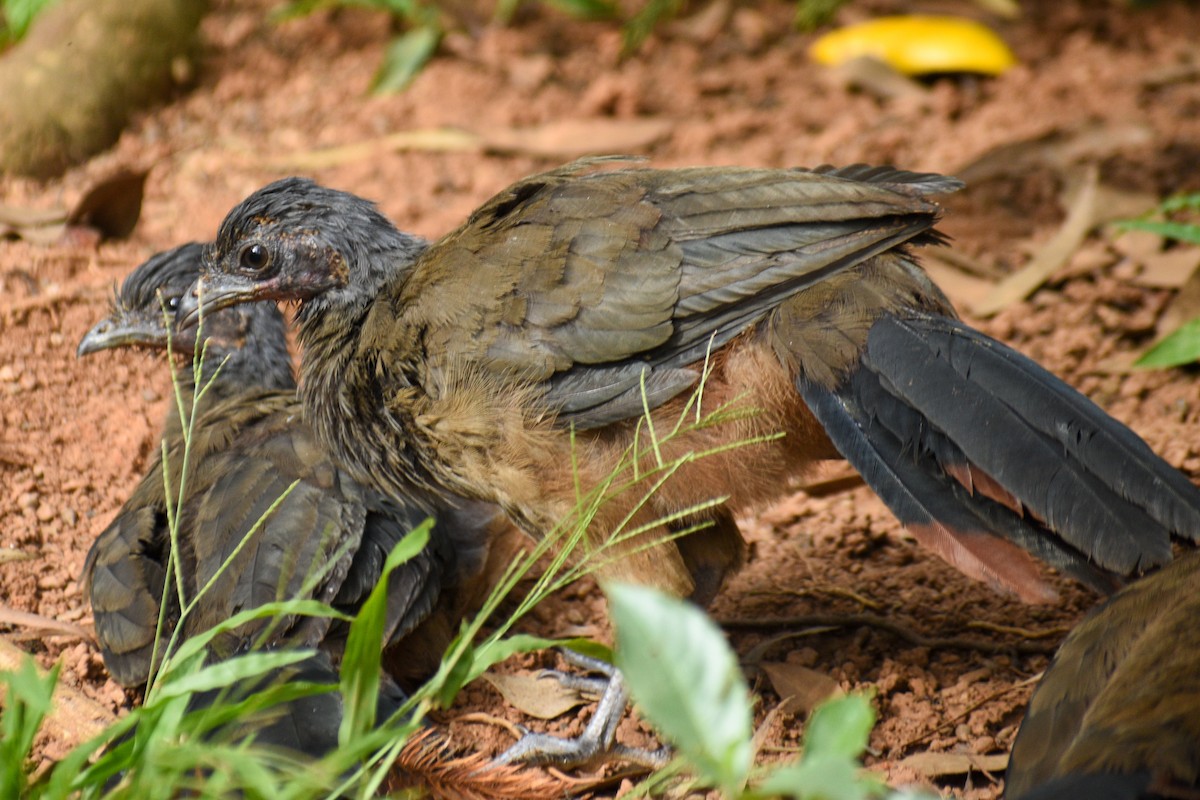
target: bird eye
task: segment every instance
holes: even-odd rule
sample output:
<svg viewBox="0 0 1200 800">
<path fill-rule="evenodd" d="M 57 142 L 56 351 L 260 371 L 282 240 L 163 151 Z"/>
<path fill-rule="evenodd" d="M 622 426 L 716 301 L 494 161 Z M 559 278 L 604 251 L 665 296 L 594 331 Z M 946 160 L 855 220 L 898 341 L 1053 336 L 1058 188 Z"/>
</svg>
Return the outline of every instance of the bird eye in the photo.
<svg viewBox="0 0 1200 800">
<path fill-rule="evenodd" d="M 267 267 L 270 262 L 270 255 L 268 249 L 260 244 L 251 244 L 242 250 L 240 256 L 240 264 L 245 269 L 256 272 L 261 271 Z"/>
<path fill-rule="evenodd" d="M 179 296 L 171 296 L 166 299 L 166 304 L 168 309 L 172 311 L 177 310 L 179 303 Z"/>
</svg>

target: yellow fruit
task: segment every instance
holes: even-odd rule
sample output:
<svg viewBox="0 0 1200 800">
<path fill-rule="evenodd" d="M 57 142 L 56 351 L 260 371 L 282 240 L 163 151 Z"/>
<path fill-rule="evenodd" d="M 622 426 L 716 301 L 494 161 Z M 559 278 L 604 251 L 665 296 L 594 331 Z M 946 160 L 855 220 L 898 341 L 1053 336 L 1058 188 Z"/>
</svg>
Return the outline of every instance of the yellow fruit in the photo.
<svg viewBox="0 0 1200 800">
<path fill-rule="evenodd" d="M 884 17 L 835 30 L 821 37 L 810 47 L 809 54 L 818 63 L 834 66 L 858 57 L 867 56 L 881 60 L 899 72 L 911 75 L 945 72 L 968 72 L 997 75 L 1015 64 L 1016 58 L 1005 42 L 986 26 L 968 19 L 940 16 L 909 15 Z"/>
</svg>

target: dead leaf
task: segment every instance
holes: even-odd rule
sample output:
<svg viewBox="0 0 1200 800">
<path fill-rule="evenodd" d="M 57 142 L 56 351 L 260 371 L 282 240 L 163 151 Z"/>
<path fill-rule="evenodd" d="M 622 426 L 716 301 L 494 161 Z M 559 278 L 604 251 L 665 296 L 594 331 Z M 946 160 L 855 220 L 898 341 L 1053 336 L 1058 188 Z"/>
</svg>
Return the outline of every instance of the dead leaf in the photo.
<svg viewBox="0 0 1200 800">
<path fill-rule="evenodd" d="M 139 218 L 144 194 L 144 186 L 148 171 L 121 170 L 94 184 L 77 203 L 66 219 L 67 226 L 97 229 L 104 239 L 119 239 L 127 237 L 134 229 Z"/>
<path fill-rule="evenodd" d="M 1163 312 L 1157 325 L 1155 340 L 1149 347 L 1153 346 L 1187 322 L 1200 316 L 1200 271 L 1193 271 Z"/>
<path fill-rule="evenodd" d="M 674 123 L 667 119 L 644 117 L 633 119 L 611 119 L 603 118 L 563 120 L 526 128 L 502 128 L 492 129 L 480 134 L 485 150 L 498 153 L 514 153 L 551 158 L 571 159 L 590 154 L 631 153 L 643 150 L 670 133 Z"/>
<path fill-rule="evenodd" d="M 19 238 L 39 244 L 50 244 L 58 240 L 64 231 L 67 214 L 66 209 L 34 209 L 0 205 L 0 238 Z"/>
<path fill-rule="evenodd" d="M 6 625 L 21 628 L 30 633 L 37 635 L 66 635 L 86 641 L 94 641 L 95 637 L 90 631 L 74 623 L 62 621 L 28 612 L 19 611 L 4 605 L 0 605 L 0 625 Z"/>
<path fill-rule="evenodd" d="M 1025 299 L 1043 284 L 1068 261 L 1070 257 L 1083 243 L 1086 237 L 1097 221 L 1098 169 L 1094 164 L 1087 168 L 1081 185 L 1058 232 L 1036 252 L 1028 264 L 999 283 L 982 302 L 972 307 L 972 313 L 981 316 L 990 316 L 1011 304 Z"/>
<path fill-rule="evenodd" d="M 454 127 L 402 131 L 346 145 L 295 153 L 270 161 L 269 166 L 274 169 L 287 172 L 297 171 L 308 172 L 334 167 L 349 163 L 366 160 L 381 152 L 402 152 L 411 151 L 434 152 L 478 152 L 483 146 L 480 136 Z"/>
<path fill-rule="evenodd" d="M 499 691 L 507 703 L 528 715 L 541 719 L 553 719 L 589 701 L 577 691 L 566 687 L 553 677 L 542 677 L 527 673 L 519 674 L 489 673 L 482 676 Z"/>
<path fill-rule="evenodd" d="M 1007 753 L 983 755 L 964 753 L 938 752 L 924 752 L 909 756 L 895 763 L 895 766 L 909 767 L 927 778 L 964 774 L 974 771 L 993 773 L 1002 771 L 1006 769 L 1009 757 Z"/>
<path fill-rule="evenodd" d="M 779 707 L 784 712 L 794 714 L 806 714 L 822 701 L 840 692 L 839 683 L 826 674 L 789 662 L 764 662 L 760 665 L 766 673 L 774 689 L 783 701 Z"/>
<path fill-rule="evenodd" d="M 0 547 L 0 564 L 10 563 L 29 560 L 33 559 L 35 556 L 31 553 L 24 551 L 6 547 Z M 0 612 L 4 608 L 0 606 Z"/>
<path fill-rule="evenodd" d="M 902 74 L 881 60 L 870 56 L 861 56 L 846 61 L 832 69 L 830 73 L 837 82 L 847 87 L 861 90 L 878 98 L 886 100 L 902 97 L 920 97 L 928 94 L 928 89 L 920 83 Z"/>
<path fill-rule="evenodd" d="M 996 285 L 994 281 L 984 279 L 965 273 L 955 265 L 948 264 L 941 258 L 942 252 L 924 254 L 923 266 L 933 281 L 946 295 L 957 308 L 972 308 L 985 301 Z"/>
<path fill-rule="evenodd" d="M 1178 247 L 1171 250 L 1160 252 L 1141 260 L 1141 272 L 1132 280 L 1135 284 L 1151 288 L 1166 288 L 1171 289 L 1180 288 L 1187 284 L 1200 266 L 1200 247 Z"/>
<path fill-rule="evenodd" d="M 1147 125 L 1137 124 L 1118 126 L 1103 124 L 1091 124 L 1072 130 L 1055 130 L 1022 140 L 1002 144 L 990 149 L 952 170 L 952 174 L 970 184 L 999 177 L 1015 175 L 1037 168 L 1049 168 L 1060 171 L 1084 162 L 1102 160 L 1125 148 L 1145 145 L 1154 141 L 1154 133 Z"/>
</svg>

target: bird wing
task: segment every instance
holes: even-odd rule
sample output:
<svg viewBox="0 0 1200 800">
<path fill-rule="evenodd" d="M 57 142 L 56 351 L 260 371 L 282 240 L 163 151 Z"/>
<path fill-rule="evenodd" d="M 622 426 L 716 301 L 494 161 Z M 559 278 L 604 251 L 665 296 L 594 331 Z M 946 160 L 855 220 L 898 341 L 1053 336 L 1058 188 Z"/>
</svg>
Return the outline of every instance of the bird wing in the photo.
<svg viewBox="0 0 1200 800">
<path fill-rule="evenodd" d="M 212 452 L 199 466 L 199 480 L 208 487 L 184 507 L 180 525 L 189 535 L 182 544 L 185 573 L 191 578 L 193 595 L 212 583 L 188 621 L 189 635 L 207 629 L 240 611 L 276 601 L 310 597 L 328 603 L 335 597 L 361 541 L 366 514 L 361 488 L 336 468 L 310 428 L 300 422 L 301 405 L 293 393 L 262 392 L 215 408 L 205 419 L 222 421 L 197 435 L 207 437 L 233 437 L 230 447 L 211 447 Z M 273 626 L 266 635 L 275 642 L 284 636 L 302 645 L 316 645 L 329 627 L 327 619 L 307 618 L 300 622 L 263 620 L 239 629 L 237 635 L 216 646 L 219 651 L 235 651 L 254 640 L 268 623 Z"/>
<path fill-rule="evenodd" d="M 91 599 L 97 636 L 105 662 L 113 678 L 121 685 L 131 687 L 144 684 L 149 676 L 166 575 L 166 555 L 170 544 L 164 498 L 161 463 L 157 459 L 109 526 L 98 536 L 88 553 L 83 572 L 83 592 Z M 172 594 L 166 621 L 169 630 L 177 620 L 178 610 Z"/>
<path fill-rule="evenodd" d="M 1194 720 L 1198 678 L 1194 629 L 1200 601 L 1195 589 L 1200 578 L 1200 557 L 1191 553 L 1149 577 L 1132 584 L 1089 615 L 1065 640 L 1034 693 L 1014 745 L 1007 777 L 1006 795 L 1019 798 L 1038 786 L 1068 774 L 1131 772 L 1148 769 L 1172 779 L 1194 778 L 1200 767 L 1200 740 Z"/>
<path fill-rule="evenodd" d="M 700 168 L 667 171 L 640 169 L 587 172 L 593 162 L 577 163 L 521 181 L 483 205 L 462 227 L 428 248 L 398 293 L 392 308 L 425 336 L 427 382 L 464 361 L 536 384 L 562 423 L 591 428 L 641 413 L 643 387 L 653 407 L 693 385 L 699 374 L 688 367 L 761 320 L 788 297 L 876 254 L 928 233 L 939 210 L 926 196 L 960 187 L 954 178 L 861 166 L 807 170 Z"/>
</svg>

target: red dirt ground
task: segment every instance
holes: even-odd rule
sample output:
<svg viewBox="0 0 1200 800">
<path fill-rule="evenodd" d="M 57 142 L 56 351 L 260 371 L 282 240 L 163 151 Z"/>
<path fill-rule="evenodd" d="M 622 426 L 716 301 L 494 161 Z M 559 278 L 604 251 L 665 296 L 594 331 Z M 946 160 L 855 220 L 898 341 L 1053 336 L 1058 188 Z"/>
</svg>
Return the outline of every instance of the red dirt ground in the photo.
<svg viewBox="0 0 1200 800">
<path fill-rule="evenodd" d="M 1084 165 L 1097 165 L 1101 183 L 1128 196 L 1200 189 L 1200 7 L 1167 1 L 1134 10 L 1121 3 L 1023 3 L 1023 19 L 994 22 L 1022 63 L 999 79 L 943 78 L 921 92 L 886 100 L 849 87 L 805 57 L 811 37 L 790 30 L 791 5 L 767 2 L 705 6 L 662 28 L 639 55 L 622 61 L 617 27 L 569 20 L 538 6 L 504 29 L 481 24 L 453 36 L 408 92 L 385 97 L 366 94 L 390 33 L 382 17 L 365 11 L 326 12 L 278 25 L 265 19 L 270 3 L 220 0 L 204 23 L 207 51 L 191 91 L 139 117 L 113 149 L 52 183 L 0 178 L 0 202 L 38 208 L 69 205 L 93 182 L 120 167 L 151 167 L 141 222 L 130 240 L 93 246 L 0 242 L 0 549 L 23 560 L 0 564 L 0 604 L 85 626 L 92 620 L 77 579 L 88 547 L 127 496 L 156 446 L 169 379 L 163 362 L 125 352 L 75 360 L 80 335 L 105 312 L 111 285 L 151 253 L 188 239 L 209 239 L 229 206 L 269 180 L 294 171 L 377 200 L 402 227 L 432 237 L 447 231 L 487 197 L 516 178 L 567 159 L 517 151 L 404 151 L 368 144 L 346 152 L 335 166 L 316 166 L 311 150 L 373 142 L 392 132 L 450 126 L 490 136 L 564 120 L 582 121 L 582 131 L 551 142 L 562 149 L 637 149 L 662 167 L 689 164 L 808 165 L 864 161 L 973 176 L 969 189 L 945 201 L 953 249 L 995 276 L 1021 267 L 1063 224 L 1065 191 Z M 749 564 L 723 591 L 713 610 L 742 658 L 799 664 L 830 676 L 844 688 L 875 686 L 880 717 L 867 761 L 896 784 L 918 781 L 971 798 L 999 797 L 1003 775 L 979 772 L 931 779 L 902 759 L 921 752 L 1006 753 L 1046 654 L 1096 598 L 1064 582 L 1059 606 L 1030 607 L 991 592 L 918 549 L 870 491 L 859 488 L 818 499 L 801 493 L 743 520 L 753 549 Z M 1119 364 L 1150 341 L 1173 291 L 1145 276 L 1157 246 L 1102 230 L 1091 235 L 1047 287 L 988 320 L 969 319 L 1050 367 L 1140 433 L 1156 450 L 1195 479 L 1200 472 L 1200 392 L 1194 371 L 1127 372 Z M 0 635 L 49 663 L 64 660 L 63 680 L 113 711 L 125 700 L 90 643 L 17 626 Z M 586 582 L 537 610 L 525 629 L 545 635 L 608 635 L 600 593 Z M 462 719 L 480 713 L 528 723 L 481 683 L 440 718 L 458 745 L 493 752 L 512 740 L 500 727 Z M 771 711 L 781 700 L 757 666 L 747 666 L 767 728 L 763 757 L 772 759 L 798 744 L 803 719 Z M 819 627 L 803 615 L 880 616 L 914 636 L 854 623 L 760 646 L 772 637 Z M 919 4 L 877 1 L 850 4 L 841 20 L 917 6 L 977 14 L 968 0 Z M 608 140 L 598 121 L 628 134 L 643 117 L 664 121 L 657 137 L 639 146 Z M 969 303 L 986 284 L 941 264 L 935 273 L 954 297 Z M 548 655 L 505 667 L 519 671 L 553 661 Z M 629 721 L 620 735 L 634 744 L 645 739 Z M 50 740 L 41 752 L 59 755 L 68 742 Z M 585 715 L 552 726 L 577 731 Z"/>
</svg>

